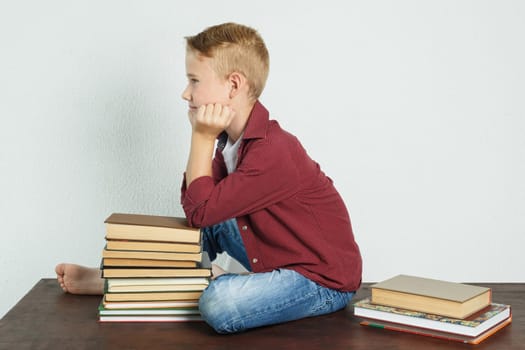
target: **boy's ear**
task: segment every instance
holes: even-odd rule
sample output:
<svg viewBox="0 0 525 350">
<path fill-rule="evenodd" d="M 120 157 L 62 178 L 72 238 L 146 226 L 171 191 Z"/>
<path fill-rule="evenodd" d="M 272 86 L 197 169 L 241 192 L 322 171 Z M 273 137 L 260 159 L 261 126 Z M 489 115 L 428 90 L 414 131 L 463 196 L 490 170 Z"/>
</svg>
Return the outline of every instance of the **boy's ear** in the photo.
<svg viewBox="0 0 525 350">
<path fill-rule="evenodd" d="M 246 77 L 242 74 L 238 72 L 234 72 L 229 75 L 229 82 L 231 87 L 230 94 L 230 98 L 232 98 L 238 95 L 239 93 L 247 88 L 247 82 Z"/>
</svg>

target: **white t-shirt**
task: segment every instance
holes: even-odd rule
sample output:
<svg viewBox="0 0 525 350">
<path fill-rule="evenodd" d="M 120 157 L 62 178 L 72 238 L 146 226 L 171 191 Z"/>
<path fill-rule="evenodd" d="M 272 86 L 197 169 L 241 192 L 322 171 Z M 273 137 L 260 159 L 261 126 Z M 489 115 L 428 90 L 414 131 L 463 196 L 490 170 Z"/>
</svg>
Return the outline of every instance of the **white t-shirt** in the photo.
<svg viewBox="0 0 525 350">
<path fill-rule="evenodd" d="M 235 171 L 237 165 L 238 155 L 238 150 L 242 141 L 242 134 L 234 144 L 229 137 L 222 151 L 223 156 L 226 166 L 229 175 L 230 174 Z"/>
</svg>

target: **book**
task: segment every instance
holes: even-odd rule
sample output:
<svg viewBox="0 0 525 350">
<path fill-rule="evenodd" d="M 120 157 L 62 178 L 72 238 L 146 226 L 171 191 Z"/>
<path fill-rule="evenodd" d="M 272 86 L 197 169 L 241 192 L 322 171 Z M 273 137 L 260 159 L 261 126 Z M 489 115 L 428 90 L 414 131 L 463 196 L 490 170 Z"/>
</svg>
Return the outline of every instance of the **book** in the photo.
<svg viewBox="0 0 525 350">
<path fill-rule="evenodd" d="M 158 285 L 148 285 L 126 286 L 118 286 L 108 287 L 107 292 L 110 293 L 119 293 L 142 292 L 162 292 L 185 291 L 203 291 L 209 284 L 166 284 L 164 285 L 160 284 Z"/>
<path fill-rule="evenodd" d="M 188 227 L 186 220 L 182 218 L 132 214 L 120 214 L 116 213 L 106 218 L 106 246 L 103 250 L 101 268 L 105 282 L 104 296 L 99 306 L 99 322 L 181 322 L 202 320 L 198 307 L 198 301 L 204 290 L 208 287 L 211 274 L 211 264 L 207 253 L 202 250 L 200 229 Z"/>
<path fill-rule="evenodd" d="M 364 326 L 368 326 L 376 328 L 401 332 L 432 337 L 445 340 L 454 341 L 470 344 L 478 344 L 496 333 L 508 325 L 512 322 L 512 315 L 498 324 L 477 336 L 472 337 L 446 332 L 442 332 L 424 328 L 415 327 L 383 321 L 371 320 L 364 319 L 360 324 Z"/>
<path fill-rule="evenodd" d="M 196 315 L 200 314 L 199 309 L 197 305 L 193 305 L 188 307 L 174 307 L 152 308 L 144 309 L 138 308 L 116 309 L 110 309 L 104 306 L 104 302 L 101 300 L 98 306 L 98 315 L 113 316 L 136 315 Z"/>
<path fill-rule="evenodd" d="M 141 283 L 115 283 L 115 280 L 105 281 L 105 292 L 110 293 L 144 292 L 162 292 L 185 291 L 202 291 L 210 284 L 207 278 L 179 278 L 183 281 L 175 283 L 148 283 L 148 281 Z M 127 281 L 127 279 L 123 279 L 123 281 Z"/>
<path fill-rule="evenodd" d="M 198 300 L 202 294 L 202 291 L 178 291 L 174 292 L 143 292 L 131 293 L 105 293 L 105 300 L 110 302 L 113 301 L 163 301 L 186 300 Z"/>
<path fill-rule="evenodd" d="M 102 278 L 125 278 L 164 277 L 211 277 L 211 269 L 205 268 L 131 268 L 103 268 L 102 273 Z"/>
<path fill-rule="evenodd" d="M 372 293 L 371 298 L 372 303 L 377 304 L 396 307 L 457 318 L 465 318 L 482 309 L 491 304 L 492 296 L 490 288 L 432 279 L 405 275 L 399 275 L 371 286 Z"/>
<path fill-rule="evenodd" d="M 188 278 L 139 278 L 117 279 L 111 279 L 113 278 L 106 279 L 108 286 L 126 286 L 149 285 L 153 285 L 176 284 L 209 284 L 209 279 L 200 277 L 192 277 Z"/>
<path fill-rule="evenodd" d="M 189 226 L 187 220 L 183 218 L 147 215 L 114 213 L 109 216 L 105 221 L 106 227 L 106 239 L 111 240 L 130 240 L 145 241 L 168 242 L 190 243 L 199 244 L 201 237 L 200 229 Z"/>
<path fill-rule="evenodd" d="M 99 318 L 99 322 L 182 322 L 199 321 L 203 321 L 201 315 L 135 315 L 113 316 L 108 316 L 100 315 Z"/>
<path fill-rule="evenodd" d="M 107 301 L 104 296 L 102 301 L 104 308 L 109 309 L 152 309 L 175 308 L 193 308 L 198 307 L 198 300 L 182 300 L 174 301 L 176 300 L 160 301 L 127 301 L 119 302 Z"/>
<path fill-rule="evenodd" d="M 171 315 L 169 316 L 178 315 L 198 315 L 200 314 L 199 310 L 197 306 L 184 308 L 162 308 L 140 309 L 109 309 L 105 307 L 103 302 L 101 302 L 98 309 L 99 315 L 110 316 L 139 315 L 143 316 L 148 315 Z"/>
<path fill-rule="evenodd" d="M 98 318 L 100 322 L 177 322 L 200 321 L 202 320 L 198 307 L 198 299 L 203 292 L 165 292 L 163 293 L 105 293 L 104 297 L 99 307 L 99 316 Z"/>
<path fill-rule="evenodd" d="M 202 259 L 202 252 L 196 253 L 189 253 L 167 252 L 155 252 L 133 251 L 123 251 L 103 249 L 102 258 L 138 259 L 161 260 L 195 261 L 199 263 Z"/>
<path fill-rule="evenodd" d="M 194 253 L 200 253 L 202 248 L 199 244 L 176 243 L 166 242 L 153 242 L 141 241 L 119 240 L 115 240 L 111 239 L 106 241 L 106 249 L 111 250 L 141 251 L 166 252 Z"/>
<path fill-rule="evenodd" d="M 208 255 L 205 251 L 201 253 L 201 260 L 197 268 L 175 268 L 153 267 L 139 267 L 135 266 L 125 267 L 116 267 L 104 266 L 104 259 L 102 260 L 101 269 L 103 278 L 168 278 L 191 277 L 211 277 L 211 263 Z"/>
<path fill-rule="evenodd" d="M 131 259 L 109 258 L 103 258 L 102 263 L 103 268 L 106 267 L 156 267 L 191 268 L 196 268 L 198 264 L 193 261 L 183 261 L 161 260 L 137 259 Z"/>
<path fill-rule="evenodd" d="M 479 312 L 465 319 L 452 318 L 440 315 L 421 312 L 381 305 L 371 303 L 369 298 L 354 303 L 354 315 L 358 317 L 422 328 L 474 337 L 478 336 L 511 316 L 511 309 L 509 305 L 493 303 Z"/>
<path fill-rule="evenodd" d="M 108 308 L 108 306 L 103 300 L 98 307 L 98 318 L 100 322 L 177 322 L 202 321 L 202 318 L 198 309 L 197 303 L 191 303 L 191 306 L 174 308 L 167 307 L 157 308 L 125 308 L 121 309 L 115 308 Z"/>
</svg>

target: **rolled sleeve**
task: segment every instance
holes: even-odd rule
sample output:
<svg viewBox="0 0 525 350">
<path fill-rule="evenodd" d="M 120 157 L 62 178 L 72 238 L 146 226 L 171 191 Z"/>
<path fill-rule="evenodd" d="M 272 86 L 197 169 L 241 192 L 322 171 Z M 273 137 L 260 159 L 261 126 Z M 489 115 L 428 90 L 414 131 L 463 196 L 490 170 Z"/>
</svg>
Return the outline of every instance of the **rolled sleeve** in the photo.
<svg viewBox="0 0 525 350">
<path fill-rule="evenodd" d="M 214 186 L 214 181 L 212 177 L 208 176 L 200 177 L 191 182 L 190 186 L 186 186 L 186 179 L 184 175 L 183 185 L 181 192 L 182 196 L 181 201 L 187 219 L 190 226 L 196 227 L 200 227 L 204 217 L 206 202 L 210 196 L 210 194 L 213 190 Z"/>
</svg>

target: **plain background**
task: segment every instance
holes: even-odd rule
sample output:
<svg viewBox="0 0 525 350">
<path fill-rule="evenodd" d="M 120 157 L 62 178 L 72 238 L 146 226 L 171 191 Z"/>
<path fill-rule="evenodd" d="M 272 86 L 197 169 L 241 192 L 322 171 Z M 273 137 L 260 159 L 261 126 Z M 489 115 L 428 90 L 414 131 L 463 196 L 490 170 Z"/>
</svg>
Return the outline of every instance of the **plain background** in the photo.
<svg viewBox="0 0 525 350">
<path fill-rule="evenodd" d="M 180 97 L 186 82 L 184 67 L 184 36 L 195 34 L 210 25 L 232 20 L 259 29 L 271 54 L 271 74 L 261 99 L 281 125 L 299 137 L 312 157 L 333 180 L 347 204 L 364 260 L 364 281 L 378 281 L 402 273 L 463 282 L 524 282 L 525 210 L 525 3 L 521 1 L 405 1 L 123 1 L 0 1 L 0 226 L 0 317 L 41 278 L 54 276 L 54 264 L 65 261 L 98 266 L 104 242 L 104 219 L 114 211 L 162 215 L 183 215 L 179 202 L 181 177 L 188 153 L 189 133 L 186 104 Z"/>
</svg>

